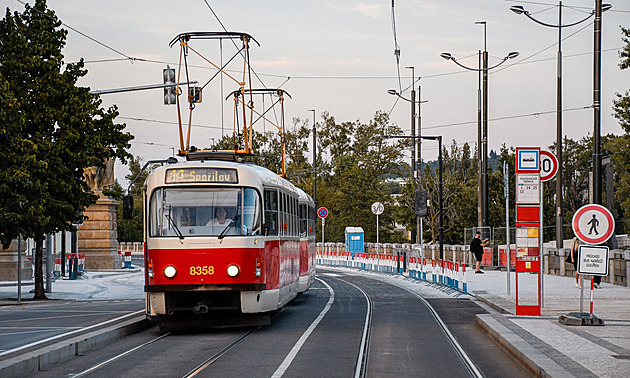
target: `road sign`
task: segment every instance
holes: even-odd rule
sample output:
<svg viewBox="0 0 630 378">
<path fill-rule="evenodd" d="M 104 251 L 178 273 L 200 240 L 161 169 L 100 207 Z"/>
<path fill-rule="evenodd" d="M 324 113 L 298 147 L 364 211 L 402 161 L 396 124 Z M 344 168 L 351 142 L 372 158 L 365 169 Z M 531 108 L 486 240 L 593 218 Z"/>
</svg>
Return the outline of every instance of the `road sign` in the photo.
<svg viewBox="0 0 630 378">
<path fill-rule="evenodd" d="M 518 147 L 520 148 L 516 148 L 516 173 L 540 173 L 540 148 L 522 148 Z"/>
<path fill-rule="evenodd" d="M 540 176 L 537 174 L 529 174 L 518 173 L 516 176 L 516 204 L 540 204 Z"/>
<path fill-rule="evenodd" d="M 612 213 L 606 208 L 597 204 L 588 204 L 578 209 L 574 215 L 572 221 L 572 227 L 575 234 L 581 241 L 587 244 L 596 245 L 606 242 L 613 234 L 615 226 L 615 222 Z"/>
<path fill-rule="evenodd" d="M 321 218 L 326 218 L 328 216 L 328 212 L 327 208 L 323 207 L 320 207 L 317 212 L 318 216 Z"/>
<path fill-rule="evenodd" d="M 593 275 L 606 276 L 608 275 L 609 257 L 609 248 L 606 246 L 592 246 L 580 245 L 578 253 L 578 273 L 582 274 Z"/>
<path fill-rule="evenodd" d="M 540 180 L 543 182 L 547 181 L 553 178 L 557 173 L 559 164 L 557 158 L 553 153 L 546 151 L 540 151 Z"/>
<path fill-rule="evenodd" d="M 371 210 L 375 215 L 379 215 L 383 213 L 384 211 L 384 207 L 382 203 L 378 202 L 374 202 L 371 206 Z"/>
</svg>

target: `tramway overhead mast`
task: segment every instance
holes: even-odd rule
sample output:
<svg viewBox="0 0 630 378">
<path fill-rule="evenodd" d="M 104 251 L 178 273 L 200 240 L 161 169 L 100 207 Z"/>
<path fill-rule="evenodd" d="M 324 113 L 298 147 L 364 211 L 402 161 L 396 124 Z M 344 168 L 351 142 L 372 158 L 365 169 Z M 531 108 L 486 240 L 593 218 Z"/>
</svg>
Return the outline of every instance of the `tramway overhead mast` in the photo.
<svg viewBox="0 0 630 378">
<path fill-rule="evenodd" d="M 180 48 L 177 77 L 173 82 L 179 83 L 183 74 L 187 82 L 191 82 L 189 66 L 189 56 L 193 54 L 201 59 L 213 68 L 209 79 L 198 81 L 204 85 L 193 87 L 188 85 L 185 92 L 177 83 L 174 93 L 176 98 L 174 102 L 177 106 L 180 148 L 178 155 L 190 158 L 192 154 L 196 155 L 225 154 L 236 157 L 240 155 L 254 155 L 252 146 L 253 126 L 258 120 L 262 119 L 274 125 L 279 130 L 282 147 L 282 176 L 285 176 L 284 151 L 284 110 L 283 106 L 284 96 L 289 94 L 281 89 L 252 89 L 252 71 L 250 63 L 249 47 L 252 41 L 261 46 L 252 36 L 245 32 L 188 32 L 179 34 L 169 42 L 170 48 L 179 43 Z M 198 103 L 201 103 L 203 89 L 208 85 L 221 74 L 236 84 L 238 89 L 234 90 L 226 99 L 234 98 L 233 144 L 235 149 L 221 151 L 200 149 L 191 144 L 192 113 Z M 192 40 L 240 40 L 241 44 L 240 48 L 234 43 L 237 48 L 237 52 L 223 64 L 217 65 L 190 44 Z M 271 107 L 261 112 L 256 110 L 254 106 L 254 95 L 266 95 L 279 97 Z M 242 69 L 239 76 L 227 71 L 226 67 L 238 57 L 243 60 Z M 280 104 L 282 117 L 280 121 L 274 122 L 264 115 L 277 104 Z M 182 93 L 187 94 L 188 112 L 188 120 L 179 98 Z"/>
</svg>

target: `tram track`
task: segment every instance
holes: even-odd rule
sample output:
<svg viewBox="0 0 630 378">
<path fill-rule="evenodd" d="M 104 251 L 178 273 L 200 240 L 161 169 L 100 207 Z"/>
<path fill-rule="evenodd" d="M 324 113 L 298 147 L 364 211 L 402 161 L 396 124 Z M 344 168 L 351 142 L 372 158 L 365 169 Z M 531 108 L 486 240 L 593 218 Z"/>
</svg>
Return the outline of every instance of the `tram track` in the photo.
<svg viewBox="0 0 630 378">
<path fill-rule="evenodd" d="M 431 304 L 427 300 L 417 293 L 403 286 L 377 279 L 375 280 L 385 284 L 398 287 L 410 293 L 421 301 L 428 310 L 435 321 L 438 325 L 451 348 L 459 358 L 466 369 L 471 376 L 477 378 L 484 377 L 483 373 L 477 367 L 470 356 L 466 352 L 457 339 L 450 331 L 445 323 Z M 354 378 L 366 376 L 368 367 L 370 339 L 372 324 L 372 298 L 363 289 L 352 283 L 340 278 L 335 278 L 338 280 L 352 286 L 364 295 L 368 304 L 368 308 L 365 319 L 364 330 L 357 361 Z"/>
<path fill-rule="evenodd" d="M 324 308 L 303 333 L 291 350 L 287 354 L 284 360 L 272 376 L 281 378 L 310 335 L 320 322 L 329 310 L 335 298 L 334 291 L 327 283 L 320 279 L 317 279 L 330 291 L 330 296 Z M 223 346 L 217 351 L 182 376 L 184 378 L 194 377 L 206 370 L 253 334 L 262 328 L 262 326 L 258 326 L 239 335 L 231 341 Z M 85 369 L 78 373 L 69 375 L 73 377 L 82 377 L 115 362 L 127 357 L 133 353 L 151 345 L 172 335 L 172 332 L 168 332 L 143 343 L 137 346 L 116 355 Z M 272 319 L 280 314 L 283 310 L 278 310 L 272 317 Z"/>
<path fill-rule="evenodd" d="M 373 302 L 371 297 L 361 288 L 343 279 L 337 279 L 353 287 L 362 293 L 366 299 L 367 307 L 361 341 L 355 369 L 354 378 L 363 378 L 367 376 L 367 372 L 369 353 L 369 349 L 371 334 L 373 314 Z"/>
<path fill-rule="evenodd" d="M 186 378 L 193 377 L 211 365 L 218 360 L 223 356 L 253 333 L 260 329 L 263 326 L 259 326 L 247 332 L 234 340 L 225 346 L 220 350 L 193 369 L 181 377 Z"/>
</svg>

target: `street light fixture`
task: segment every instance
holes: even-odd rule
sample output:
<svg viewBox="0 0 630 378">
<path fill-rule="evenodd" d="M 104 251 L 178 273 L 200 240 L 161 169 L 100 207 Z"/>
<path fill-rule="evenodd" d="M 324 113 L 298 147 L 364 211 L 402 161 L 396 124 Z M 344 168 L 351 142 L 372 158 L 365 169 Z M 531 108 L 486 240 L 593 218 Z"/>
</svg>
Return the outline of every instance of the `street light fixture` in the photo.
<svg viewBox="0 0 630 378">
<path fill-rule="evenodd" d="M 563 141 L 562 134 L 563 123 L 562 110 L 562 50 L 561 46 L 562 40 L 562 28 L 574 26 L 579 24 L 591 18 L 596 14 L 596 9 L 584 18 L 576 22 L 569 24 L 562 25 L 562 1 L 558 2 L 558 24 L 552 24 L 543 22 L 535 18 L 521 5 L 510 6 L 510 10 L 517 14 L 523 14 L 531 20 L 541 25 L 558 29 L 557 73 L 557 95 L 556 102 L 557 106 L 556 111 L 557 119 L 556 152 L 558 163 L 558 171 L 556 176 L 556 247 L 558 251 L 563 248 L 563 212 L 562 195 L 563 191 L 562 186 L 563 164 L 563 150 L 562 145 Z M 601 11 L 609 10 L 612 6 L 609 4 L 602 4 Z"/>
<path fill-rule="evenodd" d="M 479 127 L 480 134 L 478 139 L 481 144 L 478 148 L 481 166 L 481 179 L 479 183 L 479 198 L 480 226 L 487 226 L 488 222 L 488 175 L 487 171 L 488 167 L 487 135 L 488 129 L 488 71 L 501 65 L 509 59 L 514 59 L 520 54 L 514 51 L 509 53 L 497 64 L 488 68 L 488 53 L 485 46 L 485 30 L 486 22 L 477 22 L 484 25 L 484 49 L 482 57 L 481 66 L 477 68 L 469 67 L 462 64 L 451 54 L 447 52 L 439 54 L 442 58 L 452 61 L 459 66 L 465 69 L 478 72 L 483 75 L 483 118 L 482 127 Z M 481 115 L 481 109 L 477 112 Z"/>
</svg>

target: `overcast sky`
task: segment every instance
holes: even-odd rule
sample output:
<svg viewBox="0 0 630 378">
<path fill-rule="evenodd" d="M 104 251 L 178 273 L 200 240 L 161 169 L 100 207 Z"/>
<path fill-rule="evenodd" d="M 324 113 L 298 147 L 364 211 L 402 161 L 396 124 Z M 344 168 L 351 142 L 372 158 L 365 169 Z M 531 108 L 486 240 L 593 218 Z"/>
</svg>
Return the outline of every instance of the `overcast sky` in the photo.
<svg viewBox="0 0 630 378">
<path fill-rule="evenodd" d="M 93 39 L 70 30 L 64 51 L 66 63 L 84 57 L 89 74 L 78 83 L 96 90 L 162 83 L 162 70 L 168 64 L 176 68 L 179 55 L 178 47 L 169 48 L 169 42 L 179 33 L 193 31 L 235 31 L 248 33 L 261 44 L 250 48 L 252 67 L 268 89 L 281 86 L 293 97 L 285 102 L 286 124 L 296 117 L 312 121 L 312 109 L 316 109 L 318 123 L 323 111 L 328 111 L 339 122 L 359 120 L 366 123 L 380 110 L 391 113 L 391 121 L 410 133 L 410 104 L 387 94 L 387 89 L 402 89 L 408 99 L 412 65 L 422 88 L 422 130 L 424 135 L 443 135 L 445 141 L 476 144 L 478 75 L 441 58 L 440 53 L 449 52 L 465 65 L 478 67 L 477 52 L 484 49 L 484 27 L 474 22 L 486 21 L 486 41 L 492 67 L 511 51 L 518 51 L 520 56 L 489 72 L 489 149 L 497 149 L 502 145 L 548 147 L 556 138 L 556 85 L 557 29 L 541 26 L 508 10 L 511 5 L 523 4 L 534 17 L 551 24 L 558 23 L 558 2 L 553 0 L 519 1 L 499 0 L 395 1 L 394 13 L 396 37 L 401 52 L 399 70 L 394 55 L 394 37 L 391 0 L 317 0 L 222 0 L 142 1 L 49 0 L 48 5 L 64 23 Z M 146 160 L 165 158 L 179 149 L 176 106 L 163 106 L 163 92 L 154 90 L 102 95 L 103 106 L 118 105 L 119 119 L 136 138 L 132 143 L 131 153 Z M 593 18 L 581 24 L 562 29 L 564 134 L 576 140 L 593 132 Z M 619 71 L 619 53 L 623 45 L 619 26 L 630 27 L 630 5 L 628 1 L 612 0 L 613 9 L 603 14 L 602 71 L 602 134 L 622 132 L 610 109 L 616 92 L 622 93 L 630 87 L 630 71 Z M 225 78 L 223 94 L 218 84 L 207 88 L 193 118 L 192 145 L 207 147 L 224 132 L 232 132 L 232 100 L 224 101 L 227 94 L 237 88 Z M 586 17 L 594 6 L 593 0 L 564 0 L 563 5 L 563 24 L 572 23 Z M 213 61 L 220 62 L 221 50 L 216 42 L 195 41 L 192 45 Z M 423 144 L 423 158 L 435 159 L 438 149 L 429 141 Z M 16 0 L 0 0 L 4 8 L 23 11 L 23 5 Z M 234 45 L 226 41 L 223 45 L 223 58 L 227 59 L 235 53 Z M 129 170 L 117 164 L 116 176 L 122 183 Z M 196 71 L 200 82 L 208 81 L 210 69 Z M 254 88 L 263 86 L 254 78 Z"/>
</svg>

